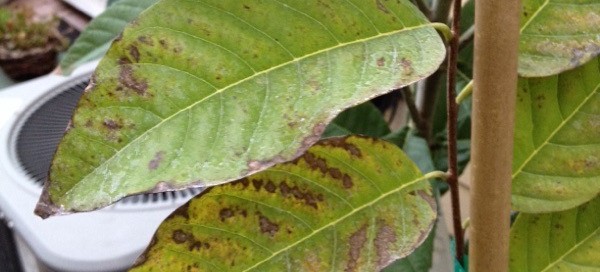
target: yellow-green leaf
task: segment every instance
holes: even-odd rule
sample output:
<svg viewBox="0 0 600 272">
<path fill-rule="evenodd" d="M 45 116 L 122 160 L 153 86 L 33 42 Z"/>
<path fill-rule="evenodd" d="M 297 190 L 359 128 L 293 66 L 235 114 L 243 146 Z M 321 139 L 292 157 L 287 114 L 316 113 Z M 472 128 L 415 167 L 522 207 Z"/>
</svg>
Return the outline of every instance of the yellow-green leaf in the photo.
<svg viewBox="0 0 600 272">
<path fill-rule="evenodd" d="M 36 211 L 41 216 L 94 209 L 107 205 L 129 194 L 179 189 L 190 186 L 211 186 L 234 180 L 299 156 L 318 139 L 328 122 L 344 109 L 425 77 L 437 69 L 445 56 L 444 44 L 432 25 L 408 0 L 392 1 L 334 0 L 312 1 L 272 0 L 268 1 L 210 0 L 162 0 L 144 12 L 116 40 L 96 70 L 89 88 L 82 96 L 70 126 L 59 146 L 52 164 L 47 185 Z"/>
<path fill-rule="evenodd" d="M 600 53 L 600 1 L 596 0 L 524 0 L 520 31 L 521 33 L 519 51 L 519 75 L 527 77 L 537 77 L 554 75 L 566 70 L 575 68 L 592 59 Z"/>
<path fill-rule="evenodd" d="M 520 214 L 511 229 L 510 246 L 510 270 L 517 272 L 534 272 L 543 271 L 547 272 L 558 271 L 575 271 L 579 272 L 590 271 L 600 271 L 600 196 L 579 207 L 565 211 L 546 214 Z"/>
<path fill-rule="evenodd" d="M 600 193 L 600 57 L 583 66 L 554 76 L 539 78 L 520 78 L 517 97 L 512 196 L 513 207 L 517 210 L 532 213 L 558 211 L 573 208 L 594 198 Z"/>
<path fill-rule="evenodd" d="M 392 144 L 381 140 L 352 136 L 348 138 L 331 138 L 320 141 L 299 158 L 237 181 L 210 188 L 173 213 L 159 228 L 149 248 L 139 259 L 133 271 L 375 271 L 408 254 L 425 240 L 435 221 L 436 207 L 427 180 L 399 148 Z"/>
</svg>

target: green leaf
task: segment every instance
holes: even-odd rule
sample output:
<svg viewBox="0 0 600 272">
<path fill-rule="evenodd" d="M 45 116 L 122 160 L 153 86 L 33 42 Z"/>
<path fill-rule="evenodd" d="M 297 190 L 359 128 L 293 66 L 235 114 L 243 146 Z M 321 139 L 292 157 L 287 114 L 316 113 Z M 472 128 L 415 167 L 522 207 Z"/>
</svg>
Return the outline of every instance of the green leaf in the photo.
<svg viewBox="0 0 600 272">
<path fill-rule="evenodd" d="M 134 19 L 144 10 L 159 0 L 120 0 L 118 1 L 111 1 L 107 3 L 109 7 L 101 14 L 92 20 L 87 27 L 70 47 L 61 61 L 59 66 L 64 74 L 69 74 L 80 65 L 89 61 L 100 58 L 105 54 L 112 42 L 122 31 L 126 24 Z"/>
<path fill-rule="evenodd" d="M 600 197 L 596 197 L 594 200 L 579 207 L 565 211 L 546 214 L 529 214 L 521 213 L 518 217 L 511 230 L 510 241 L 510 271 L 525 271 L 529 272 L 546 271 L 600 271 L 600 212 Z"/>
<path fill-rule="evenodd" d="M 600 2 L 596 0 L 573 0 L 569 1 L 559 0 L 524 0 L 523 5 L 523 13 L 521 19 L 519 54 L 519 75 L 527 77 L 538 77 L 554 75 L 564 71 L 578 67 L 600 54 L 600 6 Z"/>
<path fill-rule="evenodd" d="M 59 213 L 92 210 L 109 204 L 129 194 L 216 185 L 243 177 L 298 156 L 319 139 L 326 125 L 342 110 L 423 78 L 436 70 L 445 57 L 445 48 L 439 35 L 422 14 L 408 1 L 337 1 L 333 0 L 311 1 L 161 0 L 142 14 L 113 45 L 98 67 L 90 87 L 81 98 L 70 126 L 59 146 L 51 168 L 49 180 L 36 212 L 43 216 Z"/>
<path fill-rule="evenodd" d="M 512 195 L 513 208 L 520 211 L 532 213 L 558 211 L 575 207 L 592 199 L 600 193 L 600 58 L 597 58 L 587 64 L 574 70 L 568 71 L 556 76 L 541 78 L 520 78 L 517 96 Z"/>
<path fill-rule="evenodd" d="M 367 102 L 348 109 L 339 114 L 328 126 L 322 136 L 323 137 L 343 136 L 351 134 L 357 134 L 374 137 L 381 137 L 391 132 L 387 123 L 383 117 L 382 113 L 370 102 Z"/>
<path fill-rule="evenodd" d="M 184 271 L 188 267 L 198 271 L 282 271 L 292 269 L 300 271 L 375 271 L 408 254 L 424 241 L 434 224 L 436 215 L 436 205 L 427 181 L 414 164 L 393 144 L 371 138 L 352 136 L 348 138 L 328 138 L 311 147 L 302 157 L 234 182 L 210 188 L 176 211 L 160 226 L 149 249 L 139 258 L 133 271 Z"/>
</svg>

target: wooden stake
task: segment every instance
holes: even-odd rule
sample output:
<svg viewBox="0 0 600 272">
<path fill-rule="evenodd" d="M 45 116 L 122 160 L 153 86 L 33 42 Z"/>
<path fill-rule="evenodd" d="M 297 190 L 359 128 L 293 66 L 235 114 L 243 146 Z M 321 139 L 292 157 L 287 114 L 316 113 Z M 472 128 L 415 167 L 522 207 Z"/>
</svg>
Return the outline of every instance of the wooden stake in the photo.
<svg viewBox="0 0 600 272">
<path fill-rule="evenodd" d="M 472 184 L 469 271 L 508 271 L 508 264 L 511 182 L 513 147 L 514 118 L 517 80 L 517 58 L 519 30 L 520 0 L 477 0 L 475 7 L 474 91 L 473 96 L 472 129 Z"/>
</svg>

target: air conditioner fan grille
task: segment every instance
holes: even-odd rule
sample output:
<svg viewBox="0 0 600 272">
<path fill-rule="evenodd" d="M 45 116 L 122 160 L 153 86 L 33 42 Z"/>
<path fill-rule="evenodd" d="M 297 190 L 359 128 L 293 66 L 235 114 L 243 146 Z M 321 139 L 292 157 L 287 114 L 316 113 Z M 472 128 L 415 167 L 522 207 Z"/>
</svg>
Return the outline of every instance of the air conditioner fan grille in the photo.
<svg viewBox="0 0 600 272">
<path fill-rule="evenodd" d="M 62 85 L 48 93 L 54 96 L 47 100 L 32 111 L 19 129 L 16 141 L 16 151 L 19 162 L 25 171 L 35 183 L 41 186 L 47 178 L 52 158 L 59 143 L 70 120 L 72 113 L 89 81 L 89 74 L 84 77 L 77 78 L 69 84 Z M 189 189 L 180 191 L 135 195 L 123 199 L 118 203 L 125 204 L 129 204 L 159 202 L 169 201 L 179 197 L 184 198 L 198 194 L 202 190 L 198 189 Z"/>
</svg>

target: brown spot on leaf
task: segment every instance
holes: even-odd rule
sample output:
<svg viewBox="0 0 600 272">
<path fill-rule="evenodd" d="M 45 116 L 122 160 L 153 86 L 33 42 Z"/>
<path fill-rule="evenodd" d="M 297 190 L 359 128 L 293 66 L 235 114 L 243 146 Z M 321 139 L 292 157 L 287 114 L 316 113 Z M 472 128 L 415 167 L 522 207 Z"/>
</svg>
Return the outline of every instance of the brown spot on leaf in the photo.
<svg viewBox="0 0 600 272">
<path fill-rule="evenodd" d="M 132 44 L 129 48 L 129 52 L 131 56 L 137 62 L 139 62 L 140 56 L 140 55 L 139 51 L 137 47 L 133 45 Z"/>
<path fill-rule="evenodd" d="M 385 13 L 389 13 L 389 11 L 385 5 L 380 1 L 382 0 L 376 0 L 375 3 L 376 1 L 377 8 Z"/>
<path fill-rule="evenodd" d="M 165 151 L 160 151 L 156 153 L 154 157 L 148 164 L 148 169 L 153 170 L 157 169 L 160 165 L 164 158 Z"/>
<path fill-rule="evenodd" d="M 186 202 L 186 203 L 175 210 L 168 218 L 169 219 L 173 218 L 177 216 L 180 216 L 186 219 L 186 220 L 189 219 L 189 208 L 190 202 Z"/>
<path fill-rule="evenodd" d="M 402 68 L 402 73 L 406 75 L 410 75 L 413 74 L 414 70 L 411 61 L 405 58 L 402 58 L 400 63 Z"/>
<path fill-rule="evenodd" d="M 160 39 L 159 41 L 159 45 L 160 44 L 162 48 L 167 49 L 168 49 L 168 42 L 164 39 Z"/>
<path fill-rule="evenodd" d="M 244 9 L 249 10 L 252 8 L 250 7 L 249 6 L 244 4 L 244 6 L 243 4 Z"/>
<path fill-rule="evenodd" d="M 259 215 L 259 223 L 260 231 L 265 234 L 270 235 L 268 236 L 273 237 L 279 230 L 279 225 L 271 221 L 266 217 L 260 214 Z"/>
<path fill-rule="evenodd" d="M 392 260 L 390 252 L 390 245 L 393 245 L 397 240 L 396 234 L 393 228 L 386 224 L 386 222 L 382 220 L 378 220 L 377 225 L 377 231 L 376 236 L 374 242 L 378 259 L 378 268 L 381 269 L 387 266 Z"/>
<path fill-rule="evenodd" d="M 377 59 L 377 66 L 379 67 L 383 67 L 385 64 L 385 58 L 383 57 L 379 57 L 381 58 Z"/>
<path fill-rule="evenodd" d="M 290 188 L 287 184 L 286 182 L 281 182 L 279 186 L 280 191 L 283 197 L 287 197 L 290 193 Z"/>
<path fill-rule="evenodd" d="M 343 149 L 347 151 L 350 155 L 360 158 L 362 157 L 362 154 L 359 148 L 355 145 L 351 143 L 347 142 L 347 138 L 343 137 L 338 137 L 340 138 L 330 138 L 322 141 L 322 145 L 334 147 Z"/>
<path fill-rule="evenodd" d="M 139 41 L 144 44 L 151 46 L 155 45 L 154 44 L 153 40 L 150 38 L 146 36 L 140 36 L 138 37 L 138 41 Z"/>
<path fill-rule="evenodd" d="M 135 91 L 137 94 L 141 95 L 145 95 L 147 90 L 148 86 L 147 82 L 144 80 L 139 80 L 133 77 L 133 71 L 131 67 L 127 65 L 123 65 L 125 66 L 121 66 L 121 70 L 119 78 L 120 83 L 124 86 Z"/>
<path fill-rule="evenodd" d="M 245 188 L 249 186 L 250 181 L 246 178 L 242 178 L 242 179 L 237 180 L 231 183 L 232 186 L 237 186 L 235 185 L 241 184 L 243 188 Z"/>
<path fill-rule="evenodd" d="M 219 215 L 221 222 L 224 222 L 225 220 L 234 216 L 234 212 L 230 209 L 228 208 L 224 208 L 220 210 Z"/>
<path fill-rule="evenodd" d="M 345 272 L 349 272 L 358 271 L 358 261 L 360 257 L 362 251 L 367 241 L 367 226 L 363 225 L 360 229 L 351 235 L 348 242 L 349 246 L 348 258 L 348 262 L 346 267 Z"/>
<path fill-rule="evenodd" d="M 273 182 L 269 180 L 265 185 L 264 187 L 266 191 L 270 193 L 274 193 L 276 191 L 276 187 Z"/>
<path fill-rule="evenodd" d="M 256 191 L 260 191 L 261 187 L 262 189 L 263 180 L 252 180 L 253 187 L 254 187 Z"/>
<path fill-rule="evenodd" d="M 123 126 L 123 125 L 119 123 L 114 120 L 110 119 L 105 119 L 102 125 L 110 130 L 117 130 L 122 128 Z M 87 122 L 86 125 L 87 127 Z"/>
<path fill-rule="evenodd" d="M 202 247 L 202 242 L 198 241 L 194 241 L 188 246 L 188 250 L 191 251 L 196 250 L 200 250 Z"/>
<path fill-rule="evenodd" d="M 342 184 L 345 189 L 349 189 L 353 187 L 353 183 L 352 179 L 349 175 L 345 174 L 344 175 L 342 180 Z"/>
<path fill-rule="evenodd" d="M 179 229 L 172 232 L 172 240 L 177 244 L 185 243 L 187 241 L 191 238 L 191 234 L 185 232 Z"/>
</svg>

